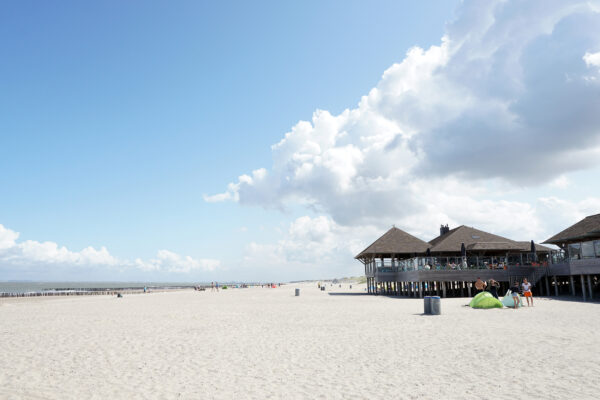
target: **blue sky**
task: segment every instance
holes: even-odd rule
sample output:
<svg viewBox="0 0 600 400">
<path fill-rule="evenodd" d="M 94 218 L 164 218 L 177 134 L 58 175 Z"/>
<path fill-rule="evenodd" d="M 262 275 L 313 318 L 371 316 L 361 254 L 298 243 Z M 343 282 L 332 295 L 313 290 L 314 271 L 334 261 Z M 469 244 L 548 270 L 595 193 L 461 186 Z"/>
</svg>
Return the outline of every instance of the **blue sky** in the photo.
<svg viewBox="0 0 600 400">
<path fill-rule="evenodd" d="M 593 6 L 567 9 L 564 2 L 479 5 L 475 2 L 259 2 L 116 2 L 8 3 L 0 5 L 0 74 L 0 180 L 0 216 L 5 244 L 0 246 L 0 279 L 157 279 L 182 280 L 243 279 L 294 279 L 358 274 L 361 268 L 351 257 L 393 223 L 428 240 L 442 222 L 471 224 L 502 234 L 541 239 L 563 224 L 598 209 L 599 191 L 581 184 L 597 175 L 598 121 L 584 109 L 597 103 L 598 12 Z M 452 208 L 447 204 L 464 204 L 463 197 L 423 204 L 419 183 L 447 182 L 444 194 L 465 193 L 476 213 Z M 479 208 L 529 217 L 528 225 L 506 224 L 483 216 Z M 583 143 L 587 154 L 559 143 L 568 135 Z M 535 115 L 563 109 L 546 127 Z M 532 143 L 547 155 L 524 163 Z M 297 159 L 316 156 L 307 148 L 317 143 L 321 154 L 299 166 Z M 298 121 L 311 121 L 313 128 L 301 134 Z M 391 156 L 376 153 L 379 144 L 398 153 Z M 82 256 L 81 250 L 90 247 L 107 253 Z M 546 224 L 547 213 L 558 213 L 555 224 Z M 564 126 L 577 126 L 567 135 Z M 573 49 L 568 54 L 551 49 Z"/>
</svg>

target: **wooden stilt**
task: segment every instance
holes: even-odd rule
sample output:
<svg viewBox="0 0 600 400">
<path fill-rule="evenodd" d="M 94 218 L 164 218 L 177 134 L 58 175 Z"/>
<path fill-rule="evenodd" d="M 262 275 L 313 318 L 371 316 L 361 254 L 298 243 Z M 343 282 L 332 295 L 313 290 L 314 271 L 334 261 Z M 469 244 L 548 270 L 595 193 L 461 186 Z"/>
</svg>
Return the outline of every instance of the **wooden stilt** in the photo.
<svg viewBox="0 0 600 400">
<path fill-rule="evenodd" d="M 575 288 L 574 279 L 572 275 L 570 277 L 569 275 L 570 281 L 570 291 L 572 296 L 575 296 Z"/>
<path fill-rule="evenodd" d="M 586 290 L 585 286 L 584 275 L 582 274 L 581 276 L 580 274 L 581 286 L 583 297 L 583 301 L 585 301 L 587 300 L 586 295 Z"/>
<path fill-rule="evenodd" d="M 588 275 L 587 277 L 589 292 L 589 299 L 592 300 L 593 298 L 593 291 L 591 279 L 591 275 Z"/>
<path fill-rule="evenodd" d="M 545 279 L 546 295 L 549 296 L 550 296 L 550 292 L 549 281 L 548 276 L 546 276 Z"/>
<path fill-rule="evenodd" d="M 556 297 L 558 297 L 558 283 L 556 275 L 553 276 L 554 288 L 554 292 Z"/>
<path fill-rule="evenodd" d="M 472 297 L 471 287 L 470 282 L 468 282 L 466 283 L 468 292 L 468 297 Z"/>
<path fill-rule="evenodd" d="M 446 282 L 442 282 L 442 295 L 445 299 L 446 297 Z"/>
</svg>

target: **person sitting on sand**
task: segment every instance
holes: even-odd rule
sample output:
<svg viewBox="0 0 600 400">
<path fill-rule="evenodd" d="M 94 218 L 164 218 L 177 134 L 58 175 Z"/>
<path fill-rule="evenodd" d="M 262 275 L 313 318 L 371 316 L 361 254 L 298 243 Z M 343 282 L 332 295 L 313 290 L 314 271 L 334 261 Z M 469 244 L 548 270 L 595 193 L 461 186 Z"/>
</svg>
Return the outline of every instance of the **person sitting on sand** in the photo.
<svg viewBox="0 0 600 400">
<path fill-rule="evenodd" d="M 517 309 L 520 303 L 519 292 L 519 286 L 518 282 L 515 281 L 513 286 L 510 289 L 512 297 L 514 304 L 514 309 Z"/>
<path fill-rule="evenodd" d="M 533 299 L 531 289 L 532 286 L 525 277 L 521 286 L 524 295 L 527 301 L 527 303 L 528 307 L 533 306 Z"/>
<path fill-rule="evenodd" d="M 476 283 L 475 281 L 476 294 L 478 294 L 485 290 L 486 286 L 487 286 L 485 282 L 480 279 L 482 278 L 478 277 Z"/>
</svg>

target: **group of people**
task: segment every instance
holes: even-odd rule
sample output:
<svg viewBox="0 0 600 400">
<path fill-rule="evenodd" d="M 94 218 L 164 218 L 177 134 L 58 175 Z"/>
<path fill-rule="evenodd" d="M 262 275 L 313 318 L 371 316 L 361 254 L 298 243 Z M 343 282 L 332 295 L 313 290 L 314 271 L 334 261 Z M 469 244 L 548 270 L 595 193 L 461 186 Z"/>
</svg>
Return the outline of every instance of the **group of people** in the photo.
<svg viewBox="0 0 600 400">
<path fill-rule="evenodd" d="M 515 309 L 519 307 L 521 302 L 519 294 L 522 293 L 526 300 L 529 307 L 533 306 L 532 285 L 525 277 L 520 285 L 519 285 L 518 281 L 514 281 L 513 285 L 509 289 L 510 292 L 513 299 Z M 488 291 L 498 300 L 498 288 L 500 287 L 500 283 L 491 278 L 487 283 L 478 277 L 475 283 L 476 293 L 477 294 L 483 291 Z"/>
</svg>

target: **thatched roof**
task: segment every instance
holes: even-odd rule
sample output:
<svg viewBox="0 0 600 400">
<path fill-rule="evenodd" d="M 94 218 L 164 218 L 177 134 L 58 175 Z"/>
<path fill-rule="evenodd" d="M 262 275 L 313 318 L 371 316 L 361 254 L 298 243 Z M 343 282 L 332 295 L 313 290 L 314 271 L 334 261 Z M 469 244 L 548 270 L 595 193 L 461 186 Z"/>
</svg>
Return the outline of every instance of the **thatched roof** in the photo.
<svg viewBox="0 0 600 400">
<path fill-rule="evenodd" d="M 426 249 L 432 246 L 426 242 L 407 233 L 395 227 L 392 227 L 383 235 L 355 257 L 355 258 L 359 258 L 379 256 L 395 254 L 399 255 L 406 254 L 425 253 Z"/>
<path fill-rule="evenodd" d="M 542 243 L 555 244 L 557 245 L 565 243 L 595 239 L 600 238 L 600 214 L 596 214 L 587 217 L 550 238 Z"/>
<path fill-rule="evenodd" d="M 530 241 L 516 241 L 463 225 L 453 229 L 446 233 L 437 237 L 429 242 L 432 246 L 431 253 L 456 252 L 461 252 L 461 243 L 465 244 L 466 250 L 471 251 L 509 251 L 530 252 Z M 536 252 L 546 252 L 551 250 L 550 248 L 536 244 Z"/>
<path fill-rule="evenodd" d="M 461 252 L 461 244 L 464 243 L 467 248 L 478 243 L 516 243 L 509 239 L 470 227 L 462 225 L 453 229 L 448 232 L 433 239 L 429 243 L 432 245 L 431 252 Z"/>
</svg>

